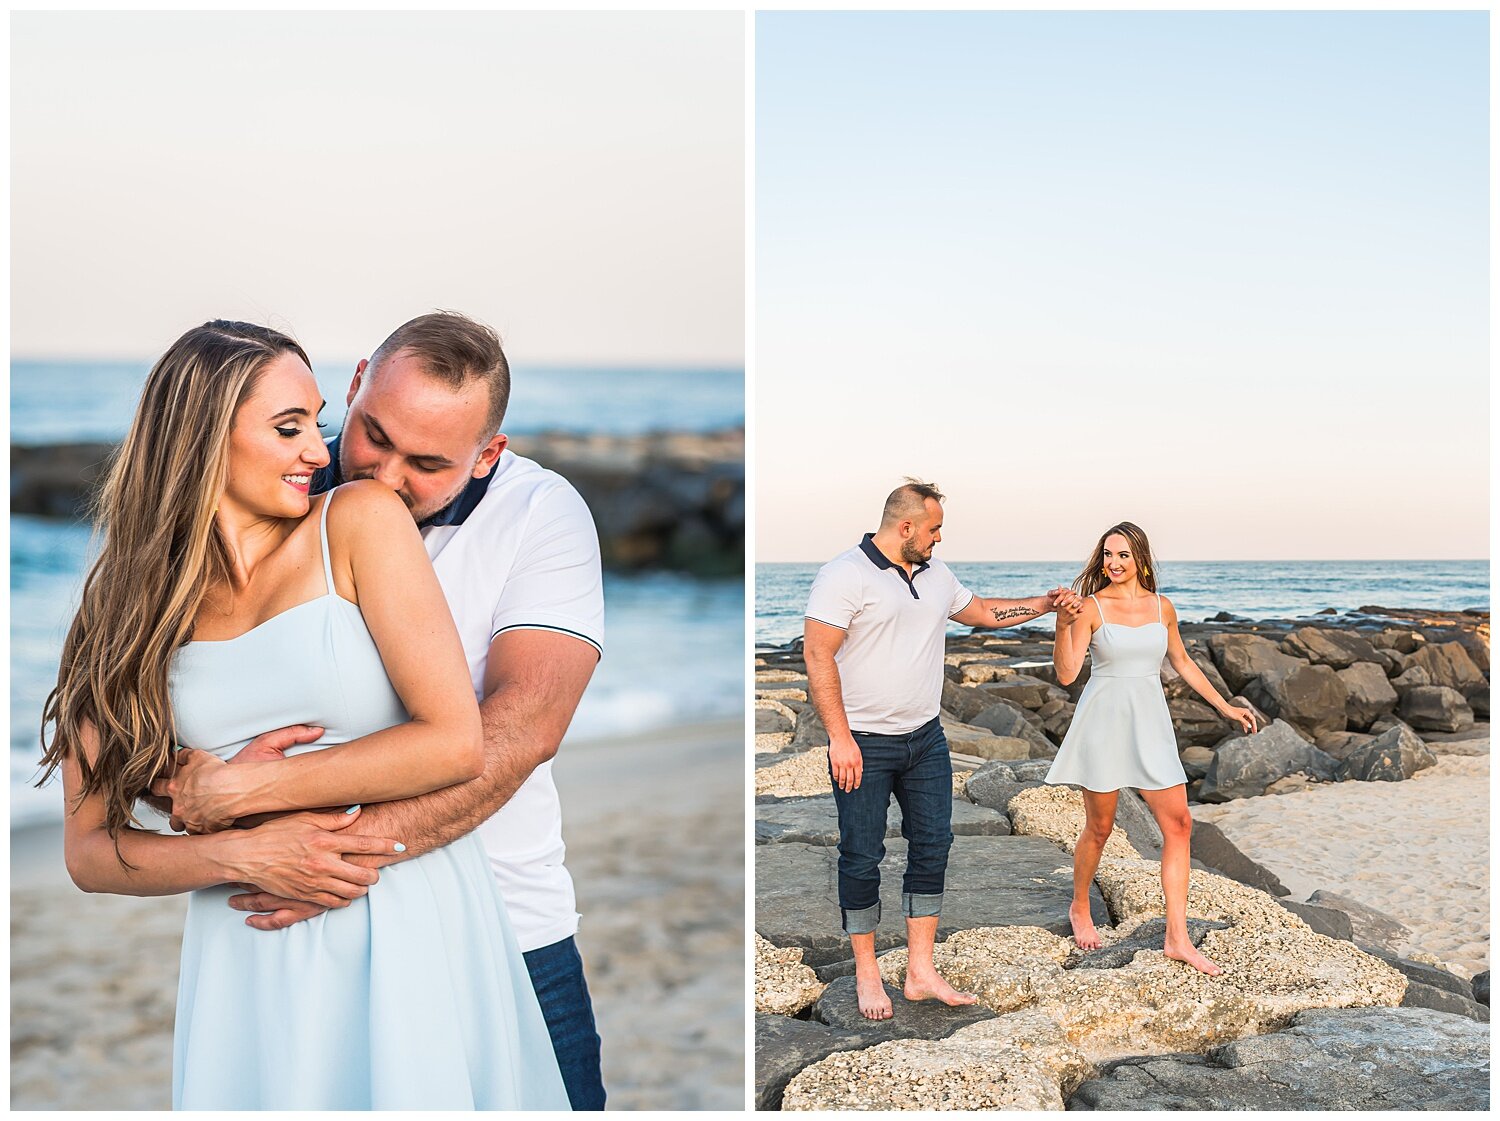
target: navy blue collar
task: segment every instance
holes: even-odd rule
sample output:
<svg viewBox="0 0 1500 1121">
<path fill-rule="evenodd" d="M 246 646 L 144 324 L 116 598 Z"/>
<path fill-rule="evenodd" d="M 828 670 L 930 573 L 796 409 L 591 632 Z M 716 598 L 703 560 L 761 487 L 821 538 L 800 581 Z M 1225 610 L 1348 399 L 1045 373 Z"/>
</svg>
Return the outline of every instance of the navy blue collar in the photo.
<svg viewBox="0 0 1500 1121">
<path fill-rule="evenodd" d="M 913 598 L 920 598 L 914 584 L 915 577 L 930 567 L 930 562 L 920 562 L 914 566 L 910 577 L 904 567 L 890 560 L 873 542 L 873 533 L 866 533 L 861 541 L 859 547 L 868 559 L 879 569 L 894 569 L 906 583 Z"/>
<path fill-rule="evenodd" d="M 450 504 L 419 523 L 419 528 L 462 525 L 484 497 L 494 473 L 493 467 L 485 476 L 471 479 L 460 494 Z M 329 464 L 315 472 L 311 484 L 311 493 L 315 495 L 323 493 L 343 483 L 339 460 L 339 444 L 341 437 L 336 437 L 326 444 L 331 457 Z"/>
</svg>

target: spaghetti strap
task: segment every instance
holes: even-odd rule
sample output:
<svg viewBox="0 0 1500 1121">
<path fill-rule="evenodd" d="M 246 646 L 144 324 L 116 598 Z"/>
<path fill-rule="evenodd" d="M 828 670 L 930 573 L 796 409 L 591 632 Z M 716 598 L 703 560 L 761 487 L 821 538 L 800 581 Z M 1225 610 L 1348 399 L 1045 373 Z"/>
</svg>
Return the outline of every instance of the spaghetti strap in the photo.
<svg viewBox="0 0 1500 1121">
<path fill-rule="evenodd" d="M 336 592 L 332 571 L 327 529 L 327 520 L 328 510 L 331 504 L 334 491 L 330 490 L 326 495 L 320 516 L 321 551 L 326 584 L 325 594 L 332 595 Z"/>
<path fill-rule="evenodd" d="M 1158 601 L 1158 623 L 1162 623 L 1162 600 L 1159 592 L 1155 594 Z"/>
<path fill-rule="evenodd" d="M 1101 624 L 1107 623 L 1107 621 L 1104 617 L 1101 605 L 1094 594 L 1090 593 L 1089 598 L 1094 600 L 1101 619 Z"/>
</svg>

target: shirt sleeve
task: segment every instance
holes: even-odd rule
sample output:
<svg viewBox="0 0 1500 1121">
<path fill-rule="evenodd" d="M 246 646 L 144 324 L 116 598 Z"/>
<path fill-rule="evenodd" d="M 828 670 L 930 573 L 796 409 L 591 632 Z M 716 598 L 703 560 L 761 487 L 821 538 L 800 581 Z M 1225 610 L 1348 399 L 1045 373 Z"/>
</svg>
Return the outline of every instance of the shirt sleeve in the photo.
<svg viewBox="0 0 1500 1121">
<path fill-rule="evenodd" d="M 603 631 L 603 604 L 602 575 L 598 537 L 591 514 L 577 490 L 563 482 L 540 495 L 531 511 L 523 543 L 502 589 L 492 617 L 491 638 L 513 629 L 543 629 L 569 634 L 593 646 L 602 655 Z"/>
<path fill-rule="evenodd" d="M 823 566 L 814 581 L 804 617 L 846 630 L 860 607 L 858 582 L 845 564 L 836 563 Z"/>
<path fill-rule="evenodd" d="M 950 568 L 949 575 L 952 581 L 953 589 L 948 615 L 949 619 L 965 609 L 974 598 L 974 593 L 965 587 L 952 572 Z"/>
</svg>

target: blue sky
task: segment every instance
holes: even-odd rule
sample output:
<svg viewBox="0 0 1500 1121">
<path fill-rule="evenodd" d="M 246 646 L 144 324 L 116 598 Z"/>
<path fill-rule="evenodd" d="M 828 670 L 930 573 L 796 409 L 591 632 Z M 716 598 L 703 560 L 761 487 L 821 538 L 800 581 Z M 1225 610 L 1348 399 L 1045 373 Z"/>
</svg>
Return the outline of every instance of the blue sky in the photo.
<svg viewBox="0 0 1500 1121">
<path fill-rule="evenodd" d="M 1476 557 L 1487 555 L 1488 31 L 1484 13 L 762 13 L 756 27 L 756 367 L 758 560 L 814 560 L 830 555 L 873 524 L 883 495 L 907 473 L 932 478 L 949 493 L 946 555 L 963 560 L 1067 558 L 1120 517 L 1143 523 L 1162 553 L 1182 559 Z M 811 487 L 806 463 L 822 456 Z"/>
</svg>

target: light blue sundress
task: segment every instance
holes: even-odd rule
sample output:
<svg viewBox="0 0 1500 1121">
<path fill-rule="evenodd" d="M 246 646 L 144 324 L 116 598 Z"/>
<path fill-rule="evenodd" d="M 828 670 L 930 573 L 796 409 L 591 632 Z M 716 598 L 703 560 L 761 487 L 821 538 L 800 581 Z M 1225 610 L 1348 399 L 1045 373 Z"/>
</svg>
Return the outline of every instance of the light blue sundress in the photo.
<svg viewBox="0 0 1500 1121">
<path fill-rule="evenodd" d="M 483 1109 L 569 1109 L 547 1029 L 482 846 L 472 833 L 443 848 L 386 868 L 365 897 L 277 932 L 257 931 L 226 901 L 239 889 L 223 886 L 192 892 L 183 939 L 174 1042 L 173 1103 L 176 1109 Z M 325 526 L 332 491 L 320 512 L 326 595 L 287 610 L 233 640 L 189 643 L 173 660 L 170 688 L 179 742 L 228 758 L 262 731 L 299 723 L 323 727 L 324 738 L 287 754 L 339 744 L 408 720 L 357 605 L 335 594 Z"/>
</svg>

